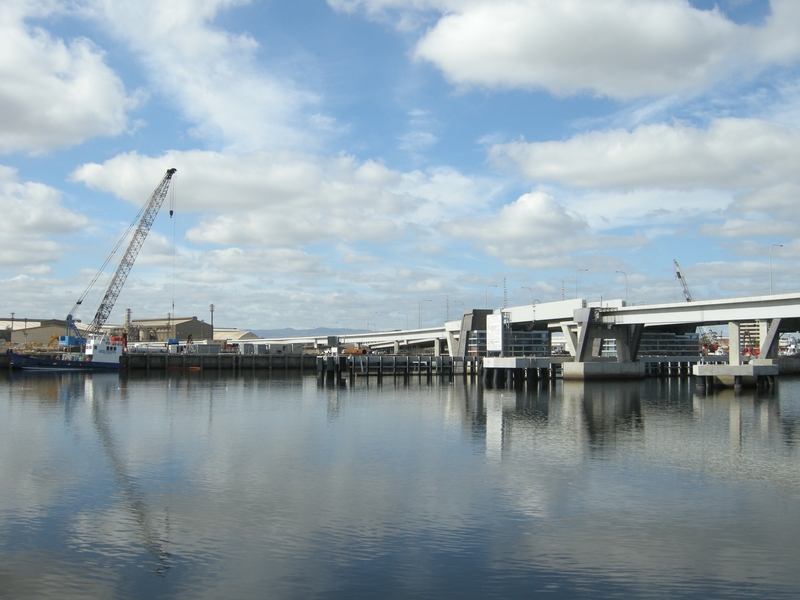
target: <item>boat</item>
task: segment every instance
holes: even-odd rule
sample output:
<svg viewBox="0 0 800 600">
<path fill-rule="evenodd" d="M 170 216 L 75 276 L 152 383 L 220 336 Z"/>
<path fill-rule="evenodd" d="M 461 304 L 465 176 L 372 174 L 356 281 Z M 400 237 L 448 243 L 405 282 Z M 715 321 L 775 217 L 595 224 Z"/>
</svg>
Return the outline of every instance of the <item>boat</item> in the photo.
<svg viewBox="0 0 800 600">
<path fill-rule="evenodd" d="M 123 352 L 123 342 L 116 338 L 111 339 L 106 335 L 90 335 L 86 341 L 85 352 L 64 352 L 18 353 L 8 349 L 11 367 L 15 369 L 52 371 L 56 370 L 69 371 L 118 371 L 120 367 L 120 358 Z"/>
</svg>

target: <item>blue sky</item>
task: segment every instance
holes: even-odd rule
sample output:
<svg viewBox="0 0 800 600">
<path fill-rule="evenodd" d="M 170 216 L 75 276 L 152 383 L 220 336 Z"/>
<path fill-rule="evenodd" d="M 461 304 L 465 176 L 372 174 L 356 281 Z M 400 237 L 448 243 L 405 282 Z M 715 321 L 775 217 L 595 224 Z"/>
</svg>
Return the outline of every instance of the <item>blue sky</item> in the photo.
<svg viewBox="0 0 800 600">
<path fill-rule="evenodd" d="M 121 323 L 126 308 L 141 319 L 174 313 L 209 319 L 208 305 L 216 304 L 215 324 L 248 328 L 319 327 L 395 329 L 410 324 L 436 325 L 467 307 L 502 306 L 504 280 L 510 305 L 575 297 L 597 300 L 626 297 L 633 303 L 680 300 L 672 263 L 677 259 L 696 298 L 767 294 L 772 276 L 774 292 L 797 291 L 797 205 L 800 193 L 800 4 L 794 1 L 576 0 L 192 0 L 120 2 L 109 0 L 7 0 L 0 8 L 0 269 L 0 314 L 64 318 L 168 167 L 177 167 L 175 219 L 162 210 L 109 320 Z M 104 289 L 101 282 L 77 316 L 90 321 Z"/>
</svg>

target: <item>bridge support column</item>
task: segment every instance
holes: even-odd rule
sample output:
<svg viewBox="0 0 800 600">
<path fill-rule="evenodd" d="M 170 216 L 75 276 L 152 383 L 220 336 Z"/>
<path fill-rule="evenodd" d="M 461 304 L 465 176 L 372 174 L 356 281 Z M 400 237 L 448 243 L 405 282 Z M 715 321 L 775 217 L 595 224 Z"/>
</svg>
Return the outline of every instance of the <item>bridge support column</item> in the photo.
<svg viewBox="0 0 800 600">
<path fill-rule="evenodd" d="M 729 360 L 728 365 L 742 365 L 741 353 L 740 332 L 739 322 L 729 322 L 728 326 L 729 328 Z"/>
<path fill-rule="evenodd" d="M 778 354 L 778 346 L 779 332 L 781 323 L 781 319 L 772 319 L 766 327 L 762 327 L 764 330 L 761 336 L 761 344 L 759 352 L 759 358 L 765 359 L 772 358 L 777 358 Z M 765 322 L 763 325 L 767 325 Z"/>
</svg>

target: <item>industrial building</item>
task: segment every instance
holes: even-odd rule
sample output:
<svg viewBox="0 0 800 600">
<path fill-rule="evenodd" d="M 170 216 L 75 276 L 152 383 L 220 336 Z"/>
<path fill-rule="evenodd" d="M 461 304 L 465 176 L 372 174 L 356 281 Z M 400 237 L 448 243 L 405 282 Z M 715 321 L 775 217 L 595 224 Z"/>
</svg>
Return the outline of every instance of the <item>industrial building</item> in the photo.
<svg viewBox="0 0 800 600">
<path fill-rule="evenodd" d="M 152 319 L 131 320 L 127 327 L 129 342 L 142 341 L 148 342 L 152 341 L 165 342 L 171 339 L 188 340 L 190 335 L 194 341 L 214 340 L 214 331 L 211 325 L 193 316 L 191 317 L 179 317 Z M 126 327 L 115 327 L 110 328 L 112 334 L 125 332 Z"/>
<path fill-rule="evenodd" d="M 41 319 L 21 318 L 19 319 L 0 319 L 0 339 L 15 344 L 58 345 L 58 337 L 64 335 L 66 330 L 66 320 L 52 319 Z M 76 323 L 78 329 L 83 330 L 82 324 Z"/>
</svg>

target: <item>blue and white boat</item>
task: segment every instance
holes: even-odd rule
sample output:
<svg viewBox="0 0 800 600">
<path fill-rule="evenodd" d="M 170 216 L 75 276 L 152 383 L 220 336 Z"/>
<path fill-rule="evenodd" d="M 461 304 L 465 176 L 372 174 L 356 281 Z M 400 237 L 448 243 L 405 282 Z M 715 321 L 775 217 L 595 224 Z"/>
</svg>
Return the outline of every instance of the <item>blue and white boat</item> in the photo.
<svg viewBox="0 0 800 600">
<path fill-rule="evenodd" d="M 8 352 L 12 368 L 30 370 L 41 370 L 52 371 L 56 370 L 69 371 L 118 371 L 120 367 L 120 358 L 123 353 L 123 343 L 105 335 L 90 335 L 86 341 L 85 352 L 57 352 L 21 354 L 10 350 Z"/>
</svg>

